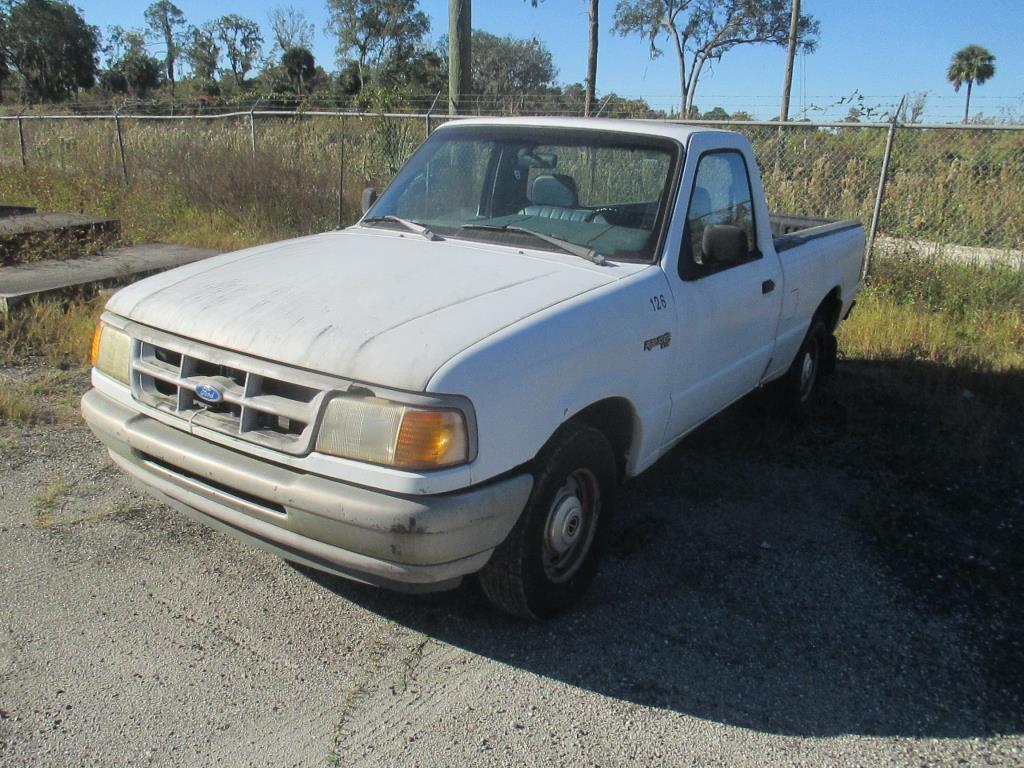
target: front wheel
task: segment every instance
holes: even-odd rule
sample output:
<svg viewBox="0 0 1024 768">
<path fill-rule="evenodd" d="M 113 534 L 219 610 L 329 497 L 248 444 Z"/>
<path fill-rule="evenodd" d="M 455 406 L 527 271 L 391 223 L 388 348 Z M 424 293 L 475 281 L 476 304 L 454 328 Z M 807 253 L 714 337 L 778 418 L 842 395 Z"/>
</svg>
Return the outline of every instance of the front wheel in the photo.
<svg viewBox="0 0 1024 768">
<path fill-rule="evenodd" d="M 586 424 L 570 422 L 560 429 L 537 458 L 534 486 L 525 509 L 507 538 L 496 550 L 479 575 L 480 585 L 492 604 L 506 612 L 526 619 L 541 619 L 566 610 L 580 598 L 593 579 L 604 547 L 605 535 L 613 506 L 616 483 L 616 462 L 611 447 L 602 433 Z"/>
</svg>

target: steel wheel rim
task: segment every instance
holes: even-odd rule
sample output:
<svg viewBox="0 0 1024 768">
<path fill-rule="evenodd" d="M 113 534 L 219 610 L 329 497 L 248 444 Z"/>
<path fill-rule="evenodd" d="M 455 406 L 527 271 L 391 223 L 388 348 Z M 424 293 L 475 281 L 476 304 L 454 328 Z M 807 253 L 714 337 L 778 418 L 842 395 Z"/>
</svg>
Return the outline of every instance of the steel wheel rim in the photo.
<svg viewBox="0 0 1024 768">
<path fill-rule="evenodd" d="M 813 390 L 817 378 L 819 345 L 817 338 L 812 338 L 808 347 L 804 352 L 801 364 L 800 381 L 800 398 L 801 402 L 806 402 L 809 398 Z"/>
<path fill-rule="evenodd" d="M 570 580 L 580 569 L 593 543 L 600 511 L 600 489 L 595 475 L 589 469 L 579 468 L 569 474 L 564 485 L 556 492 L 548 513 L 543 530 L 542 561 L 546 577 L 555 584 Z"/>
</svg>

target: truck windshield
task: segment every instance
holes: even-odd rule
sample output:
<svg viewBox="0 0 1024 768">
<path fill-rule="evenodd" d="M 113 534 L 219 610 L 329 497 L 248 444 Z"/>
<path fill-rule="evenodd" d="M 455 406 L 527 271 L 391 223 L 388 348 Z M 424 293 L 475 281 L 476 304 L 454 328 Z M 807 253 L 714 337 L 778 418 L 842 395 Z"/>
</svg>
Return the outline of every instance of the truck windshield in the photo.
<svg viewBox="0 0 1024 768">
<path fill-rule="evenodd" d="M 669 139 L 609 131 L 528 126 L 449 126 L 434 133 L 406 164 L 363 221 L 372 226 L 400 227 L 399 219 L 429 228 L 430 232 L 446 237 L 495 241 L 525 247 L 558 250 L 557 240 L 576 245 L 608 259 L 627 261 L 654 261 L 659 244 L 673 181 L 682 150 Z M 530 235 L 530 231 L 549 236 L 544 240 Z"/>
</svg>

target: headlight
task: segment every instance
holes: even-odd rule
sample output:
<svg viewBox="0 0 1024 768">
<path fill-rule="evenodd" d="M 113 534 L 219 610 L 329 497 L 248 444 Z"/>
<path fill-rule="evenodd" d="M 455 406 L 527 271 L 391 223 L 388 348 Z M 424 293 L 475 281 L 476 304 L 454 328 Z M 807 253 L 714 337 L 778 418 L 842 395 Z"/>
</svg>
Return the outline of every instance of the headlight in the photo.
<svg viewBox="0 0 1024 768">
<path fill-rule="evenodd" d="M 339 396 L 329 401 L 318 434 L 316 451 L 341 457 L 412 470 L 435 469 L 465 463 L 469 460 L 469 440 L 466 418 L 460 410 L 452 408 L 426 408 L 408 405 L 372 396 Z"/>
<path fill-rule="evenodd" d="M 103 373 L 126 385 L 130 384 L 131 346 L 131 337 L 119 330 L 101 321 L 97 325 L 93 336 L 91 350 L 91 361 L 93 366 Z"/>
</svg>

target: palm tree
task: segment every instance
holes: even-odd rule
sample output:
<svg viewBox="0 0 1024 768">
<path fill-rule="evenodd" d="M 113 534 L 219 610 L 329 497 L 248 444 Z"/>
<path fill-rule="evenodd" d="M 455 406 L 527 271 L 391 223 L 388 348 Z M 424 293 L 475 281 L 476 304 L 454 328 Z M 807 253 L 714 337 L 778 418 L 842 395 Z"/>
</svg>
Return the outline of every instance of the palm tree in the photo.
<svg viewBox="0 0 1024 768">
<path fill-rule="evenodd" d="M 973 84 L 981 85 L 994 75 L 995 71 L 994 60 L 994 55 L 982 46 L 972 44 L 965 47 L 954 54 L 946 77 L 953 85 L 955 92 L 959 92 L 960 87 L 965 83 L 967 84 L 966 102 L 963 123 L 967 124 L 969 117 L 970 101 Z"/>
</svg>

